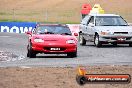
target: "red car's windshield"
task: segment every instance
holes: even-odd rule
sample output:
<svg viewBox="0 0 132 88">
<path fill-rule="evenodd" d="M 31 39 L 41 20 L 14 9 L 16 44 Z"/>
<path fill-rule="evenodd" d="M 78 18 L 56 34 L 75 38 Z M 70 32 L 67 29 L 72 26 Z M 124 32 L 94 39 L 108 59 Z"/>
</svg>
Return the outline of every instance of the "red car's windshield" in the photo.
<svg viewBox="0 0 132 88">
<path fill-rule="evenodd" d="M 71 35 L 72 34 L 69 28 L 64 26 L 38 26 L 35 31 L 37 35 L 38 34 L 60 34 Z"/>
</svg>

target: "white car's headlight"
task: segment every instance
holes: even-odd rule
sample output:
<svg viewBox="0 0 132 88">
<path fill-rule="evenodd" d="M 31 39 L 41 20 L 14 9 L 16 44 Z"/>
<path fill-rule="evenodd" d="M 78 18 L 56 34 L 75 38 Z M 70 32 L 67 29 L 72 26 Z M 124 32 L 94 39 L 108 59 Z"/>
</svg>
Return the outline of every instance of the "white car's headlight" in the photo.
<svg viewBox="0 0 132 88">
<path fill-rule="evenodd" d="M 43 43 L 45 41 L 42 39 L 37 38 L 33 40 L 35 41 L 33 42 L 37 42 L 38 44 L 38 42 Z"/>
<path fill-rule="evenodd" d="M 108 35 L 110 33 L 106 32 L 101 32 L 101 35 Z"/>
<path fill-rule="evenodd" d="M 66 43 L 70 44 L 74 44 L 75 42 L 75 40 L 67 40 Z"/>
<path fill-rule="evenodd" d="M 112 35 L 114 33 L 110 32 L 102 32 L 99 34 L 104 35 Z"/>
</svg>

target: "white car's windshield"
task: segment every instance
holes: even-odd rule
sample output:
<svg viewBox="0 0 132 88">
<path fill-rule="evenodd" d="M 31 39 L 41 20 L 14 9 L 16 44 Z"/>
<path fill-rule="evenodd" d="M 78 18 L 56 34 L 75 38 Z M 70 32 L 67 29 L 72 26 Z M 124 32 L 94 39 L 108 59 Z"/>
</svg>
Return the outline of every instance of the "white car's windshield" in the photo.
<svg viewBox="0 0 132 88">
<path fill-rule="evenodd" d="M 128 24 L 127 23 L 122 17 L 118 16 L 97 16 L 96 19 L 95 23 L 96 21 L 96 26 L 127 26 Z"/>
</svg>

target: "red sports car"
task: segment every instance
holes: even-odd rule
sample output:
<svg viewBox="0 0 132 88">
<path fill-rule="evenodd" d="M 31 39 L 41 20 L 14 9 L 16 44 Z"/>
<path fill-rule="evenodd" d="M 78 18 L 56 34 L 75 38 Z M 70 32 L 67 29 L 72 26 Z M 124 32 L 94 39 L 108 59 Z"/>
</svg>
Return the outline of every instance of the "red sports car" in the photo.
<svg viewBox="0 0 132 88">
<path fill-rule="evenodd" d="M 39 53 L 52 54 L 67 54 L 68 57 L 76 57 L 77 55 L 77 41 L 76 37 L 74 37 L 78 35 L 76 33 L 74 34 L 75 36 L 73 36 L 68 26 L 67 25 L 57 24 L 41 24 L 37 25 L 35 29 L 31 32 L 27 32 L 28 35 L 30 35 L 29 38 L 29 40 L 27 48 L 27 57 L 31 58 L 35 58 L 37 56 L 35 55 Z"/>
</svg>

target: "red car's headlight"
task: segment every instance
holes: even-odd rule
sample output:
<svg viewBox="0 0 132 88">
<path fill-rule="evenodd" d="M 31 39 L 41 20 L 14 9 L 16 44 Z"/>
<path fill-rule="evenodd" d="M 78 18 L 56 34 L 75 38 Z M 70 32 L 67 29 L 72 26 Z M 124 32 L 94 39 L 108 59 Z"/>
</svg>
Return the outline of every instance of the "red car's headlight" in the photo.
<svg viewBox="0 0 132 88">
<path fill-rule="evenodd" d="M 66 43 L 71 44 L 77 43 L 74 41 L 76 40 L 67 40 Z"/>
<path fill-rule="evenodd" d="M 34 38 L 34 42 L 41 43 L 45 42 L 44 41 L 43 39 L 36 38 L 35 40 Z"/>
</svg>

